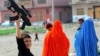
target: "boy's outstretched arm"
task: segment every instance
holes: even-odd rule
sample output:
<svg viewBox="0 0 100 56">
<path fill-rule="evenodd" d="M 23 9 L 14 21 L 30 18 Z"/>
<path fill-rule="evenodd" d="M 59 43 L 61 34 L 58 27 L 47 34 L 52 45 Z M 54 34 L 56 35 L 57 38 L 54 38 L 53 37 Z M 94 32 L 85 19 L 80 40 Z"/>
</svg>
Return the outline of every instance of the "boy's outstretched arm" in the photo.
<svg viewBox="0 0 100 56">
<path fill-rule="evenodd" d="M 20 26 L 20 19 L 19 19 L 15 21 L 16 25 L 16 34 L 17 38 L 21 38 Z"/>
</svg>

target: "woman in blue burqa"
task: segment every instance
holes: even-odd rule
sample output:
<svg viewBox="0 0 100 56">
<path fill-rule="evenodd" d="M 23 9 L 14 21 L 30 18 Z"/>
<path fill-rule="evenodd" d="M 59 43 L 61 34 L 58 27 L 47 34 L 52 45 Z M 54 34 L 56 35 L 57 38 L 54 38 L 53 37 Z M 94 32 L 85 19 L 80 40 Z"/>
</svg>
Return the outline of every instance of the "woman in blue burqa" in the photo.
<svg viewBox="0 0 100 56">
<path fill-rule="evenodd" d="M 88 18 L 86 18 L 83 23 L 80 29 L 78 30 L 77 31 L 75 35 L 75 40 L 74 45 L 76 53 L 76 56 L 98 56 L 97 45 L 98 40 L 96 35 L 94 26 L 93 19 L 91 18 L 86 19 Z"/>
</svg>

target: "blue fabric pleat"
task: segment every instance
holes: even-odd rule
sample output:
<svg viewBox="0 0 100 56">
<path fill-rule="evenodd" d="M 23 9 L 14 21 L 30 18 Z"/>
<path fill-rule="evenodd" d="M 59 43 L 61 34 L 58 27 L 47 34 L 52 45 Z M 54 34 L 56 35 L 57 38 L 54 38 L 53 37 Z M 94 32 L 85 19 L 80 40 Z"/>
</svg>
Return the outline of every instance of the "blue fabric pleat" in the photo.
<svg viewBox="0 0 100 56">
<path fill-rule="evenodd" d="M 86 19 L 83 24 L 82 23 L 81 29 L 77 30 L 76 34 L 75 35 L 75 40 L 74 45 L 76 53 L 76 56 L 98 56 L 97 45 L 98 40 L 95 32 L 93 20 L 90 18 L 88 19 Z"/>
</svg>

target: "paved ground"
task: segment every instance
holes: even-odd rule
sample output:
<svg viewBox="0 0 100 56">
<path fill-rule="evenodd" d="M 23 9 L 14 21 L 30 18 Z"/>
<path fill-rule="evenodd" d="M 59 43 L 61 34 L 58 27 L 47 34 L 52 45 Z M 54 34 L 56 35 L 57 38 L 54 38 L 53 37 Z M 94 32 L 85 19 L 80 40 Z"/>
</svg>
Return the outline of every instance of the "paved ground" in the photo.
<svg viewBox="0 0 100 56">
<path fill-rule="evenodd" d="M 0 36 L 0 56 L 19 56 L 17 55 L 18 53 L 17 48 L 16 39 L 14 34 L 12 35 L 13 34 L 5 36 Z M 74 35 L 78 25 L 76 24 L 65 24 L 63 25 L 64 31 L 68 37 L 70 41 L 71 45 L 70 50 L 69 54 L 70 52 L 70 56 L 75 56 L 73 54 L 74 50 L 73 43 L 74 39 Z M 35 33 L 31 34 L 33 42 L 31 43 L 33 43 L 31 51 L 35 56 L 41 56 L 43 44 L 44 37 L 45 33 L 41 33 L 37 34 L 39 35 L 39 41 L 34 41 L 34 34 Z M 100 22 L 96 23 L 95 22 L 96 34 L 97 32 L 97 36 L 100 40 Z M 100 44 L 100 43 L 98 44 L 99 46 Z"/>
</svg>

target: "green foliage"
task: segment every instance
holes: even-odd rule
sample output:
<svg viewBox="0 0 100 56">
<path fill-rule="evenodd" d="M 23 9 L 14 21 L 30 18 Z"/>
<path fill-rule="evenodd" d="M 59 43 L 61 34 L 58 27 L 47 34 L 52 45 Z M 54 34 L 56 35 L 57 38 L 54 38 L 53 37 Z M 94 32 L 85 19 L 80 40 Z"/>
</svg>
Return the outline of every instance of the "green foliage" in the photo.
<svg viewBox="0 0 100 56">
<path fill-rule="evenodd" d="M 32 33 L 38 32 L 36 33 L 45 33 L 46 29 L 43 27 L 27 27 L 22 31 L 28 31 Z M 16 30 L 15 28 L 4 28 L 6 29 L 1 29 L 0 31 L 0 35 L 6 35 L 11 34 L 15 34 Z"/>
<path fill-rule="evenodd" d="M 15 33 L 16 29 L 15 31 L 15 28 L 11 28 L 13 29 L 4 29 L 0 30 L 0 35 L 6 35 Z"/>
<path fill-rule="evenodd" d="M 27 31 L 34 33 L 36 32 L 39 33 L 45 33 L 46 29 L 43 27 L 28 27 L 24 30 Z"/>
</svg>

